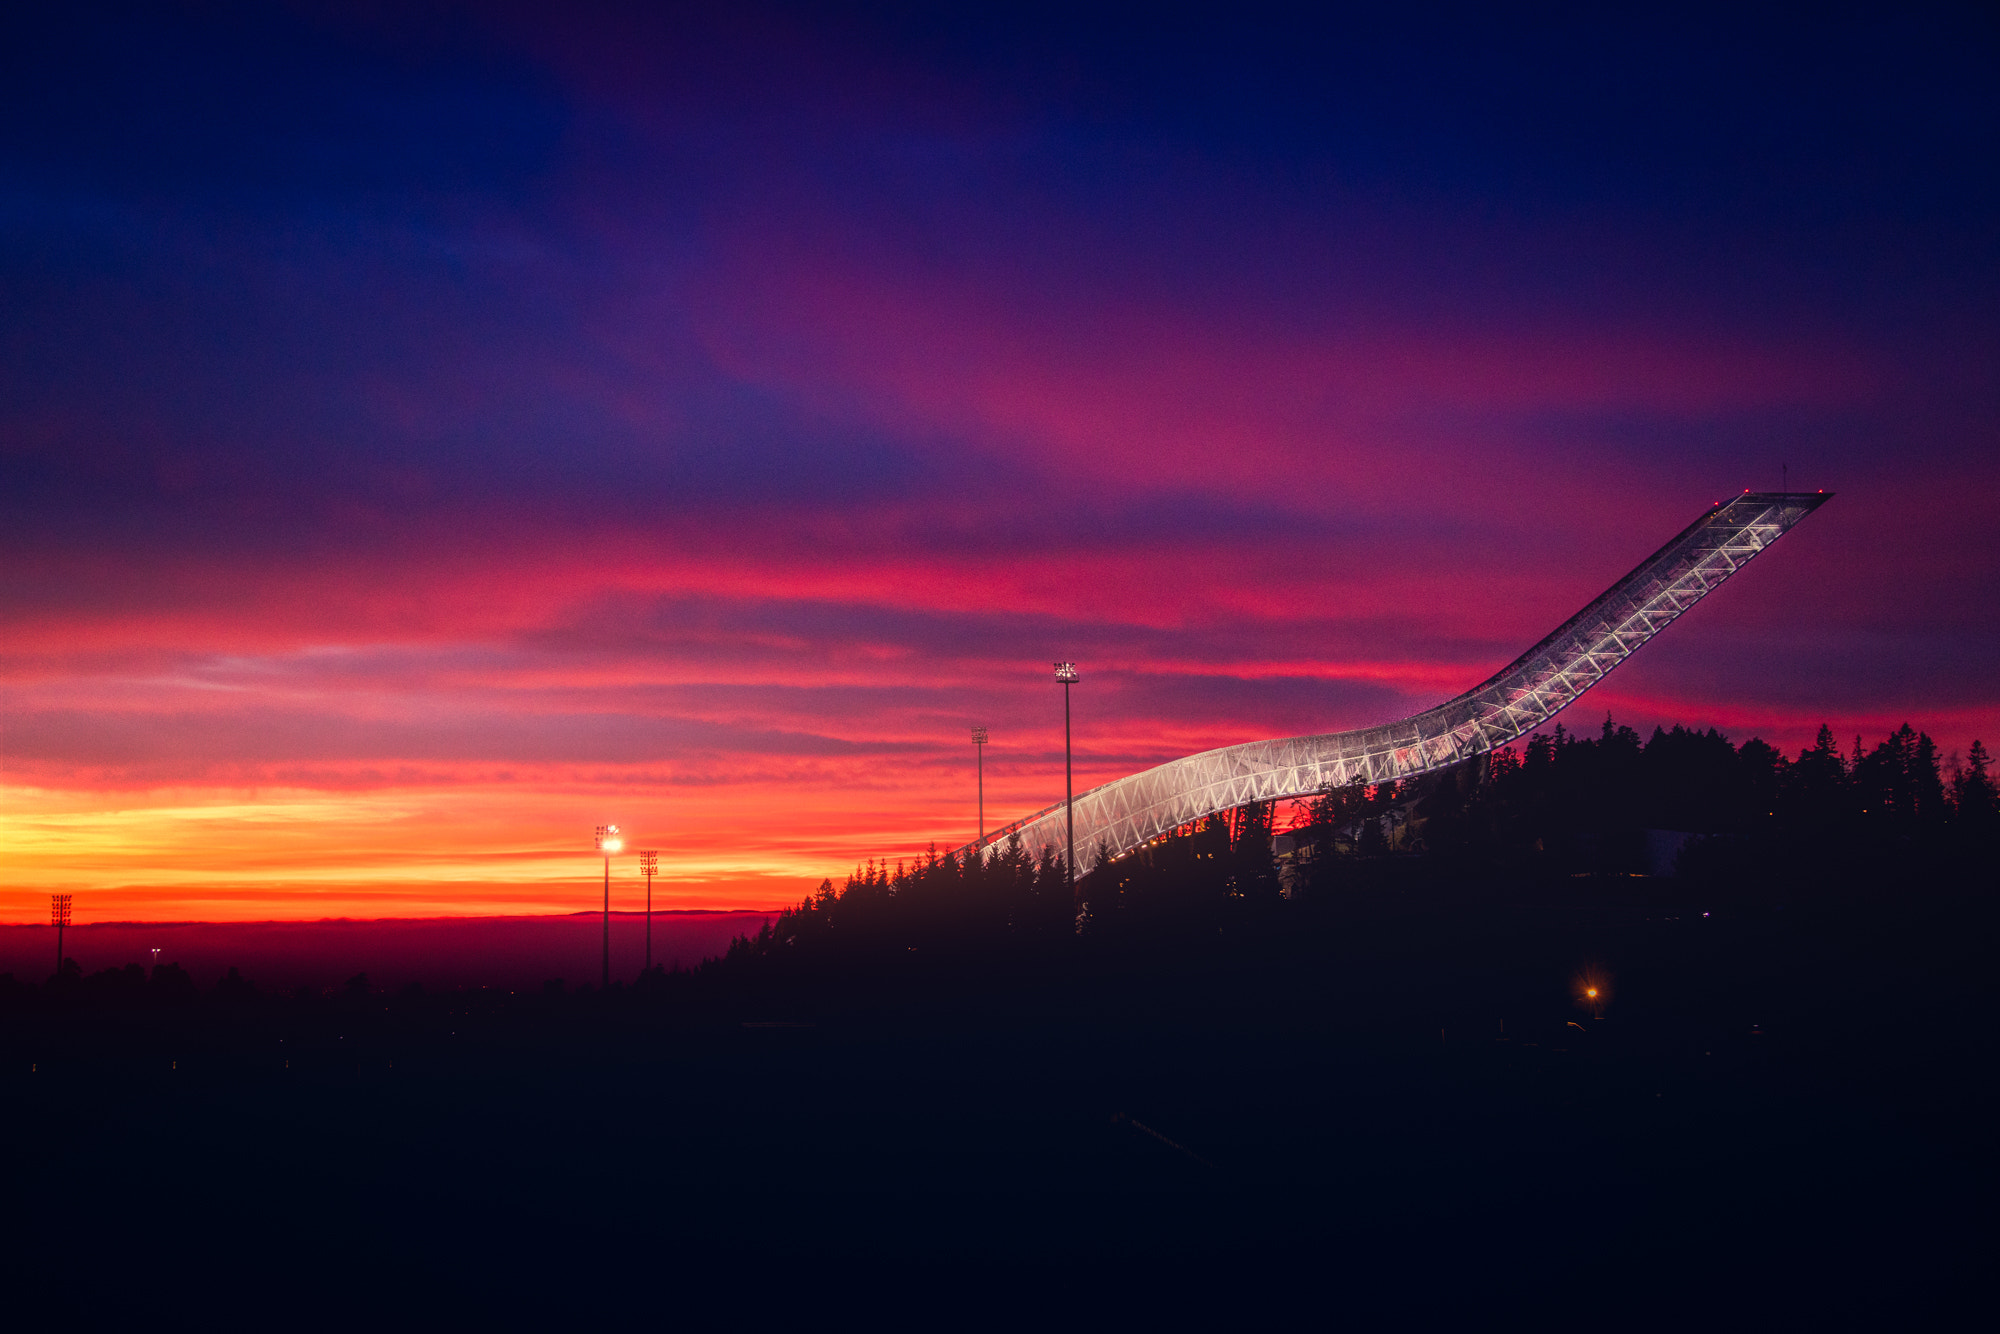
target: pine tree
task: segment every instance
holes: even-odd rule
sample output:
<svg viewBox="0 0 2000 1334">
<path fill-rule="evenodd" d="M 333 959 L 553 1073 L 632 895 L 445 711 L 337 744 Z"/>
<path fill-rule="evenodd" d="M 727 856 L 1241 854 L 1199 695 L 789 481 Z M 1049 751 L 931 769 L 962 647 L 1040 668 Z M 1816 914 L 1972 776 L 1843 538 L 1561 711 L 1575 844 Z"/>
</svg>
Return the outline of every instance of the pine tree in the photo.
<svg viewBox="0 0 2000 1334">
<path fill-rule="evenodd" d="M 1970 750 L 1966 766 L 1955 776 L 1952 793 L 1956 819 L 1965 828 L 1982 833 L 1992 830 L 2000 820 L 2000 793 L 1990 772 L 1991 761 L 1982 741 L 1975 739 Z"/>
<path fill-rule="evenodd" d="M 1847 813 L 1848 770 L 1830 727 L 1822 723 L 1814 745 L 1801 753 L 1788 775 L 1786 808 L 1794 819 L 1810 824 L 1826 823 L 1840 819 Z"/>
<path fill-rule="evenodd" d="M 1914 815 L 1918 824 L 1926 830 L 1934 830 L 1944 823 L 1949 814 L 1936 743 L 1925 733 L 1919 732 L 1911 753 L 1911 788 L 1915 803 Z"/>
</svg>

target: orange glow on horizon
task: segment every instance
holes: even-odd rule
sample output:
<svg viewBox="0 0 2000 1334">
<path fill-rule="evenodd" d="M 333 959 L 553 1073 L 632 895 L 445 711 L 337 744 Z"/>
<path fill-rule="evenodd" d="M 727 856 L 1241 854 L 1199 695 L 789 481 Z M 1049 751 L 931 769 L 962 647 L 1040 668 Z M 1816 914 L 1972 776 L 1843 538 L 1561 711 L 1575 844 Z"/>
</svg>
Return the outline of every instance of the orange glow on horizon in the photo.
<svg viewBox="0 0 2000 1334">
<path fill-rule="evenodd" d="M 0 922 L 28 924 L 45 918 L 49 892 L 73 893 L 79 923 L 132 920 L 312 920 L 329 917 L 464 916 L 563 913 L 589 908 L 602 892 L 602 855 L 592 848 L 590 812 L 610 804 L 602 792 L 483 787 L 363 791 L 263 790 L 245 793 L 187 791 L 100 794 L 0 787 L 0 845 L 8 849 L 8 883 L 0 887 Z M 917 855 L 928 838 L 868 818 L 864 800 L 822 804 L 751 843 L 728 809 L 741 793 L 616 794 L 631 831 L 651 830 L 662 851 L 653 890 L 655 909 L 769 909 L 795 904 L 826 875 L 839 879 L 857 861 L 887 854 Z M 642 903 L 644 880 L 635 859 L 614 855 L 611 868 L 615 908 Z M 621 886 L 633 897 L 631 905 L 618 902 Z"/>
</svg>

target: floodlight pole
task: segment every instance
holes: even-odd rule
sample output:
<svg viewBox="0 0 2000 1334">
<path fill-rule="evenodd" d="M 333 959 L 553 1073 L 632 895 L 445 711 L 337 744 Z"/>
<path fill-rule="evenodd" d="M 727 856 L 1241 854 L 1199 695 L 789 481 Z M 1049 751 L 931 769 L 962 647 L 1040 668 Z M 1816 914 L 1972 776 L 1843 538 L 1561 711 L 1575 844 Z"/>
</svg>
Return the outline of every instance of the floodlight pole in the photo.
<svg viewBox="0 0 2000 1334">
<path fill-rule="evenodd" d="M 645 971 L 650 972 L 652 965 L 651 956 L 650 918 L 651 914 L 651 881 L 657 869 L 658 852 L 654 850 L 640 852 L 640 865 L 646 879 Z"/>
<path fill-rule="evenodd" d="M 609 856 L 622 848 L 618 825 L 605 825 L 596 827 L 596 847 L 604 856 L 603 904 L 603 943 L 601 989 L 608 993 L 610 982 L 609 878 Z"/>
<path fill-rule="evenodd" d="M 984 839 L 983 816 L 983 749 L 988 741 L 988 729 L 982 726 L 971 728 L 971 739 L 975 749 L 978 802 L 978 842 L 983 845 Z"/>
<path fill-rule="evenodd" d="M 71 920 L 73 897 L 69 894 L 51 894 L 51 923 L 57 928 L 56 976 L 60 979 L 64 954 L 63 949 L 63 936 L 64 930 Z"/>
<path fill-rule="evenodd" d="M 1065 741 L 1065 800 L 1067 835 L 1067 876 L 1072 893 L 1073 909 L 1078 908 L 1077 899 L 1074 838 L 1073 793 L 1073 769 L 1071 739 L 1070 687 L 1080 679 L 1075 665 L 1070 662 L 1056 662 L 1054 666 L 1056 680 L 1062 684 L 1064 693 Z"/>
</svg>

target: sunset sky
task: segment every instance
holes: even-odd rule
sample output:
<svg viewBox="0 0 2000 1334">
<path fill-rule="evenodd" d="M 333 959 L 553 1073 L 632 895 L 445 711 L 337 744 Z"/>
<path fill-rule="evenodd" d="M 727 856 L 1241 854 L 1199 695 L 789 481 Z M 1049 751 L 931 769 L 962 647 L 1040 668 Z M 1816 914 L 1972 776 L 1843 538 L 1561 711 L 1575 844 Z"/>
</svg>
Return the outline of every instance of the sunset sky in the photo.
<svg viewBox="0 0 2000 1334">
<path fill-rule="evenodd" d="M 567 911 L 597 902 L 591 827 L 612 820 L 661 856 L 666 907 L 770 907 L 855 864 L 972 836 L 972 724 L 988 725 L 987 821 L 997 825 L 1061 797 L 1061 699 L 1049 663 L 1074 657 L 1080 787 L 1215 744 L 1375 724 L 1451 697 L 1506 663 L 1723 496 L 1789 484 L 1839 496 L 1584 699 L 1566 724 L 1683 722 L 1799 748 L 1822 722 L 1874 739 L 1907 719 L 1951 750 L 2000 742 L 2000 42 L 1964 17 L 1712 19 L 1406 10 L 1303 26 L 1280 11 L 991 7 L 985 19 L 901 9 L 353 6 L 201 5 L 10 15 L 0 53 L 0 921 L 45 921 L 48 892 L 75 892 L 78 922 Z M 630 858 L 614 867 L 622 906 L 639 899 Z"/>
</svg>

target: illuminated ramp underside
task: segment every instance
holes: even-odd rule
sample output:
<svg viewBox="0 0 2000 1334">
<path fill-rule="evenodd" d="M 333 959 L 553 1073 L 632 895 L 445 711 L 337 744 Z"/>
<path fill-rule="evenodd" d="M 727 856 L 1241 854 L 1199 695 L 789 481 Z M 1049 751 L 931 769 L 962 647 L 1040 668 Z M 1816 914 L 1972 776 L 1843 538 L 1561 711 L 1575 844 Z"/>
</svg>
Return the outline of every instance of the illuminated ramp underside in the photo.
<svg viewBox="0 0 2000 1334">
<path fill-rule="evenodd" d="M 1083 868 L 1100 853 L 1116 857 L 1182 825 L 1249 803 L 1310 795 L 1328 787 L 1399 780 L 1448 766 L 1507 744 L 1553 718 L 1656 634 L 1825 501 L 1826 493 L 1747 493 L 1709 512 L 1528 652 L 1477 688 L 1439 706 L 1396 722 L 1354 731 L 1251 742 L 1189 756 L 1090 790 L 1074 799 L 1075 842 Z M 1018 833 L 1029 856 L 1065 856 L 1064 804 L 1058 803 L 960 850 L 991 847 Z"/>
</svg>

